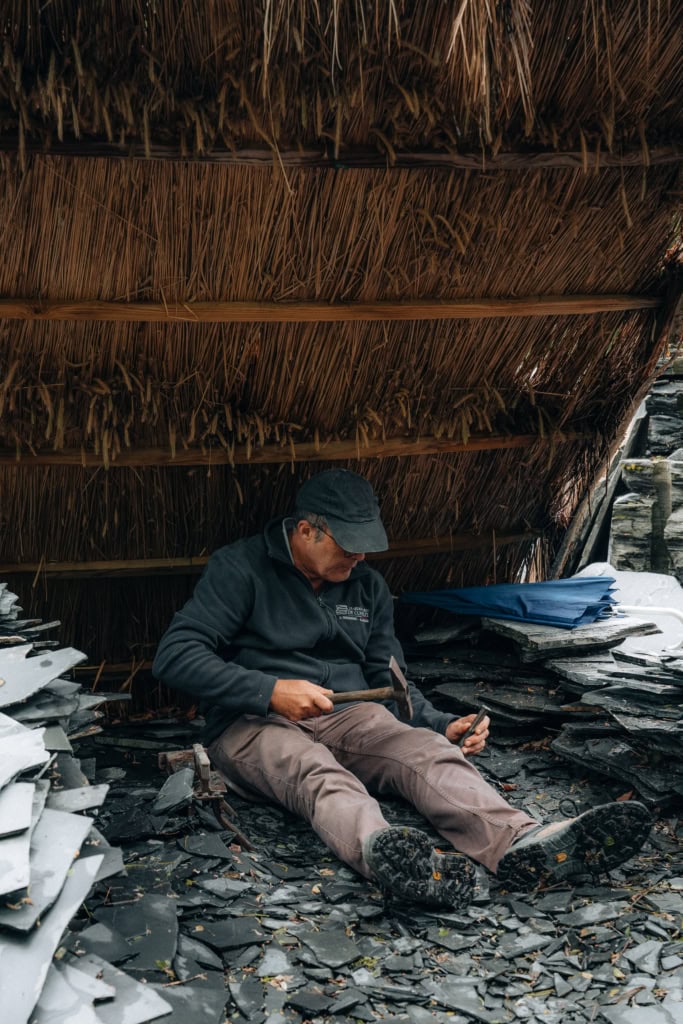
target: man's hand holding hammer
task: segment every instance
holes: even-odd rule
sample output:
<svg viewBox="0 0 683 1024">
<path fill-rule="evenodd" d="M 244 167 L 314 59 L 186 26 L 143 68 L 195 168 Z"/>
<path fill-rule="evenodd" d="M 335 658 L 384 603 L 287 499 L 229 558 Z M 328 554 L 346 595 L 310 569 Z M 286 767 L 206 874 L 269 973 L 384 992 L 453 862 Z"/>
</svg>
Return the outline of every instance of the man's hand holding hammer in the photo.
<svg viewBox="0 0 683 1024">
<path fill-rule="evenodd" d="M 320 716 L 333 711 L 333 705 L 329 698 L 333 691 L 329 689 L 325 689 L 307 680 L 282 678 L 277 680 L 273 689 L 270 702 L 270 710 L 294 722 Z"/>
</svg>

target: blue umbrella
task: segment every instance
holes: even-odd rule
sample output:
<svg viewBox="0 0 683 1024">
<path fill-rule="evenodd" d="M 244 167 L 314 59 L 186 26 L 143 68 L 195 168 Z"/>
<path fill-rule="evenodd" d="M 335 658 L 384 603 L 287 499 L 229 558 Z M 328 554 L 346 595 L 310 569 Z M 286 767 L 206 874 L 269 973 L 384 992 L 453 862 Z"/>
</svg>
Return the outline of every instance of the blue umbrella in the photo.
<svg viewBox="0 0 683 1024">
<path fill-rule="evenodd" d="M 478 616 L 532 622 L 550 626 L 572 628 L 607 617 L 617 602 L 611 593 L 616 581 L 610 576 L 581 577 L 521 584 L 494 584 L 490 586 L 403 593 L 400 602 L 438 607 L 459 615 Z"/>
</svg>

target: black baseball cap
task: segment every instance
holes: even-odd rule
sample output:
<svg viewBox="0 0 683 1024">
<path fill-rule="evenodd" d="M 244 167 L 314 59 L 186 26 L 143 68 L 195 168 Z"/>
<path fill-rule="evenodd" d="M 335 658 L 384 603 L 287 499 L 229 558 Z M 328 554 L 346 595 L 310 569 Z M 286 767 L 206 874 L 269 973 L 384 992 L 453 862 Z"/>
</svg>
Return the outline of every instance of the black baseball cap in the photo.
<svg viewBox="0 0 683 1024">
<path fill-rule="evenodd" d="M 348 552 L 361 553 L 383 551 L 388 549 L 388 539 L 380 517 L 379 504 L 371 485 L 364 477 L 345 469 L 332 469 L 313 476 L 301 486 L 296 497 L 296 511 L 303 513 L 312 513 L 324 516 L 330 531 L 338 545 Z"/>
</svg>

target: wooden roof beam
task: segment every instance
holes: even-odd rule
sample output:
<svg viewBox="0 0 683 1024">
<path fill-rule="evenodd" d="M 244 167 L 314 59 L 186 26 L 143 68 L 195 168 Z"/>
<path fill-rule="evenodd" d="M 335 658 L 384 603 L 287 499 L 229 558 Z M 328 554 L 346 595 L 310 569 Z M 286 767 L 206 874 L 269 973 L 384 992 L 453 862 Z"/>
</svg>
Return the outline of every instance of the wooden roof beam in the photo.
<svg viewBox="0 0 683 1024">
<path fill-rule="evenodd" d="M 237 446 L 233 449 L 213 448 L 204 450 L 197 448 L 171 450 L 167 447 L 124 449 L 106 460 L 101 453 L 83 450 L 41 450 L 31 453 L 0 450 L 0 467 L 68 466 L 125 468 L 284 464 L 298 462 L 320 462 L 430 455 L 525 448 L 539 442 L 549 444 L 569 443 L 585 440 L 589 435 L 574 431 L 544 435 L 534 434 L 500 435 L 471 435 L 467 441 L 445 437 L 427 436 L 415 439 L 403 437 L 371 440 L 364 444 L 355 440 L 342 440 L 319 444 L 304 442 L 291 445 L 266 445 L 262 447 Z"/>
<path fill-rule="evenodd" d="M 435 150 L 398 150 L 389 155 L 374 148 L 350 148 L 335 156 L 332 147 L 314 147 L 287 149 L 253 146 L 231 149 L 215 148 L 200 155 L 180 152 L 177 146 L 151 143 L 147 146 L 133 141 L 124 145 L 99 141 L 60 141 L 53 138 L 48 144 L 26 141 L 20 146 L 19 138 L 6 135 L 0 140 L 0 151 L 74 158 L 134 159 L 158 161 L 189 162 L 244 166 L 283 167 L 287 169 L 326 169 L 336 170 L 372 168 L 385 170 L 424 169 L 438 168 L 479 172 L 560 169 L 594 171 L 678 163 L 683 160 L 683 147 L 677 144 L 633 148 L 620 152 L 609 152 L 604 150 L 499 152 L 494 155 L 483 152 L 464 153 Z"/>
<path fill-rule="evenodd" d="M 167 559 L 162 558 L 68 562 L 6 563 L 0 565 L 1 576 L 20 574 L 38 577 L 47 575 L 53 578 L 71 579 L 151 576 L 162 575 L 187 575 L 201 573 L 208 560 L 208 556 Z M 390 542 L 389 550 L 366 555 L 369 560 L 387 560 L 450 554 L 458 552 L 530 542 L 542 535 L 539 530 L 517 533 L 457 534 L 448 536 Z"/>
<path fill-rule="evenodd" d="M 452 300 L 420 299 L 393 301 L 334 303 L 303 301 L 280 302 L 266 301 L 126 302 L 91 300 L 44 300 L 25 298 L 0 298 L 0 318 L 27 321 L 76 321 L 232 323 L 275 322 L 283 323 L 373 321 L 424 321 L 502 317 L 567 316 L 658 308 L 662 301 L 660 297 L 632 294 L 530 296 L 523 298 L 491 298 Z"/>
</svg>

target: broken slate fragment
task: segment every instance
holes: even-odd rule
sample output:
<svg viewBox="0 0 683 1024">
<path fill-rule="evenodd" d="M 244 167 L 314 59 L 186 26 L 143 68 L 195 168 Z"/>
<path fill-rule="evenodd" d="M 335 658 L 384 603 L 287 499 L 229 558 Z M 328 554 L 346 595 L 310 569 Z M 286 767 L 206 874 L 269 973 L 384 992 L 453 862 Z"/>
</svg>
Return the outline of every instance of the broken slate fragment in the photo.
<svg viewBox="0 0 683 1024">
<path fill-rule="evenodd" d="M 99 807 L 103 804 L 110 786 L 106 784 L 102 784 L 62 790 L 52 788 L 47 801 L 47 807 L 53 809 L 72 812 L 76 812 L 92 808 Z"/>
<path fill-rule="evenodd" d="M 26 890 L 29 884 L 30 876 L 30 833 L 27 829 L 20 834 L 7 836 L 0 839 L 0 894 L 3 903 L 11 903 L 10 894 L 24 895 L 19 890 Z"/>
<path fill-rule="evenodd" d="M 97 923 L 71 936 L 67 944 L 67 948 L 79 954 L 83 952 L 91 956 L 101 958 L 116 964 L 128 960 L 134 955 L 134 951 L 123 936 L 105 924 Z M 86 863 L 92 858 L 87 858 L 81 863 Z"/>
<path fill-rule="evenodd" d="M 190 804 L 193 797 L 194 768 L 182 768 L 167 778 L 151 808 L 151 814 L 160 815 L 168 814 Z"/>
<path fill-rule="evenodd" d="M 268 941 L 269 937 L 260 927 L 256 918 L 244 917 L 237 919 L 196 924 L 190 931 L 190 937 L 196 938 L 217 950 L 221 951 L 238 948 Z"/>
<path fill-rule="evenodd" d="M 297 937 L 311 949 L 320 962 L 332 968 L 338 968 L 358 958 L 359 952 L 357 944 L 347 936 L 344 930 L 340 929 L 325 931 L 317 931 L 309 930 L 300 932 Z"/>
<path fill-rule="evenodd" d="M 428 941 L 434 945 L 440 946 L 453 952 L 457 952 L 464 949 L 470 948 L 475 940 L 476 942 L 476 936 L 461 933 L 445 928 L 432 926 L 428 929 L 426 934 Z"/>
<path fill-rule="evenodd" d="M 147 894 L 130 904 L 116 907 L 100 907 L 94 912 L 97 921 L 116 930 L 127 942 L 135 958 L 126 963 L 126 972 L 134 971 L 138 972 L 151 971 L 163 969 L 162 965 L 170 966 L 176 951 L 178 930 L 178 924 L 175 903 L 167 897 Z"/>
<path fill-rule="evenodd" d="M 229 994 L 225 986 L 222 973 L 208 972 L 206 976 L 179 986 L 153 984 L 148 986 L 172 1007 L 172 1014 L 163 1018 L 163 1024 L 222 1024 L 225 1019 L 224 1010 Z"/>
<path fill-rule="evenodd" d="M 532 932 L 527 934 L 522 935 L 518 933 L 516 934 L 505 935 L 498 944 L 498 948 L 502 956 L 508 959 L 525 956 L 527 954 L 544 948 L 550 944 L 551 938 L 547 935 Z"/>
<path fill-rule="evenodd" d="M 0 707 L 7 707 L 26 700 L 58 677 L 86 659 L 86 654 L 71 648 L 62 649 L 32 657 L 26 657 L 33 648 L 33 644 L 27 644 L 0 651 Z"/>
<path fill-rule="evenodd" d="M 629 904 L 624 901 L 614 901 L 607 903 L 591 903 L 567 914 L 558 916 L 557 921 L 564 926 L 577 927 L 584 927 L 590 925 L 599 924 L 605 921 L 614 920 L 629 909 Z"/>
<path fill-rule="evenodd" d="M 91 818 L 45 809 L 31 834 L 30 849 L 30 902 L 23 903 L 16 910 L 5 907 L 0 908 L 0 926 L 25 932 L 32 928 L 36 922 L 56 900 L 92 823 Z"/>
<path fill-rule="evenodd" d="M 444 981 L 436 981 L 430 978 L 423 981 L 423 987 L 439 1004 L 484 1024 L 506 1024 L 514 1019 L 512 1013 L 503 1008 L 503 1000 L 499 1002 L 500 1009 L 494 1010 L 488 1009 L 484 1006 L 484 1002 L 477 991 L 477 981 L 473 979 L 461 978 Z"/>
<path fill-rule="evenodd" d="M 31 1017 L 31 1024 L 50 1024 L 55 1021 L 67 1021 L 76 1024 L 101 1024 L 101 1020 L 97 1015 L 90 999 L 86 1000 L 80 992 L 74 991 L 63 974 L 58 971 L 53 962 L 50 966 L 40 997 Z"/>
<path fill-rule="evenodd" d="M 659 972 L 659 960 L 662 943 L 654 939 L 645 941 L 625 951 L 624 955 L 635 968 L 648 974 L 655 975 Z"/>
<path fill-rule="evenodd" d="M 638 1006 L 626 1006 L 622 1004 L 614 1006 L 600 1006 L 600 1014 L 608 1024 L 679 1024 L 680 1018 L 675 1016 L 668 1008 L 660 1004 L 646 1007 Z"/>
<path fill-rule="evenodd" d="M 326 1013 L 334 1004 L 335 1000 L 333 996 L 326 995 L 320 987 L 316 986 L 301 989 L 296 992 L 289 994 L 286 999 L 287 1004 L 304 1013 L 305 1018 L 309 1019 L 318 1014 Z"/>
<path fill-rule="evenodd" d="M 63 976 L 72 989 L 80 993 L 86 999 L 95 1002 L 113 999 L 116 993 L 115 988 L 102 980 L 78 969 L 78 963 L 73 964 L 55 959 L 54 966 Z"/>
<path fill-rule="evenodd" d="M 217 857 L 223 859 L 230 860 L 234 859 L 233 855 L 219 835 L 215 833 L 205 834 L 189 835 L 177 840 L 180 849 L 194 855 L 209 857 Z"/>
<path fill-rule="evenodd" d="M 225 898 L 234 896 L 253 888 L 251 883 L 227 877 L 219 877 L 217 878 L 200 878 L 195 880 L 195 884 L 199 887 L 218 896 Z"/>
<path fill-rule="evenodd" d="M 30 729 L 4 714 L 0 713 L 0 789 L 22 772 L 44 764 L 49 760 L 49 755 L 45 748 L 42 737 L 42 729 Z"/>
<path fill-rule="evenodd" d="M 210 948 L 203 943 L 182 933 L 178 935 L 177 954 L 187 958 L 191 958 L 203 966 L 217 970 L 223 970 L 223 962 Z"/>
<path fill-rule="evenodd" d="M 117 874 L 125 874 L 126 870 L 123 860 L 123 854 L 120 848 L 111 846 L 100 832 L 93 826 L 81 848 L 80 858 L 96 855 L 102 856 L 102 863 L 94 882 L 98 882 Z"/>
<path fill-rule="evenodd" d="M 252 976 L 245 976 L 238 981 L 229 981 L 229 992 L 240 1012 L 247 1020 L 252 1020 L 255 1014 L 262 1008 L 264 997 L 264 983 Z"/>
<path fill-rule="evenodd" d="M 44 729 L 43 739 L 46 749 L 51 752 L 72 752 L 72 746 L 63 729 L 59 724 L 52 724 Z"/>
<path fill-rule="evenodd" d="M 90 954 L 70 961 L 73 966 L 94 978 L 100 979 L 115 990 L 115 999 L 97 1004 L 97 1015 L 102 1024 L 144 1024 L 170 1013 L 172 1008 L 169 1002 L 149 985 L 140 983 L 98 956 Z"/>
<path fill-rule="evenodd" d="M 16 783 L 6 787 L 0 794 L 0 838 L 20 833 L 29 828 L 31 821 L 31 811 L 34 788 L 33 783 Z"/>
<path fill-rule="evenodd" d="M 34 929 L 18 941 L 13 937 L 3 940 L 2 956 L 0 960 L 0 990 L 3 995 L 3 1017 L 14 1024 L 26 1024 L 40 996 L 53 956 L 64 930 L 89 891 L 99 865 L 95 857 L 84 861 L 75 861 L 55 904 L 41 920 L 41 927 Z"/>
<path fill-rule="evenodd" d="M 288 977 L 294 973 L 294 968 L 289 958 L 284 950 L 279 948 L 277 944 L 272 944 L 266 948 L 262 959 L 258 966 L 257 972 L 258 978 L 268 978 L 283 975 L 287 975 Z"/>
</svg>

